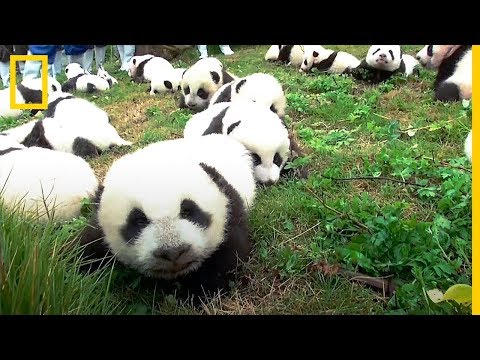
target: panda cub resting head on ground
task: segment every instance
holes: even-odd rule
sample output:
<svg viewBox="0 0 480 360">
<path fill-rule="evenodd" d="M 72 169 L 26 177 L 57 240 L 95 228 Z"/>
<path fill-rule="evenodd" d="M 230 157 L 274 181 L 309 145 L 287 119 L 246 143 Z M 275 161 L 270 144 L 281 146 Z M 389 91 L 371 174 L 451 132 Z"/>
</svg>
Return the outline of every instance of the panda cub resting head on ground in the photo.
<svg viewBox="0 0 480 360">
<path fill-rule="evenodd" d="M 122 157 L 114 162 L 106 175 L 102 189 L 98 195 L 98 209 L 91 226 L 86 228 L 80 239 L 80 243 L 86 246 L 84 256 L 94 261 L 89 270 L 105 265 L 113 255 L 121 264 L 134 269 L 147 277 L 156 279 L 168 289 L 168 285 L 177 282 L 181 285 L 180 293 L 187 295 L 212 295 L 219 290 L 228 290 L 229 281 L 233 279 L 238 266 L 249 257 L 251 243 L 248 234 L 248 214 L 255 197 L 255 184 L 252 168 L 252 159 L 247 149 L 231 137 L 216 134 L 192 139 L 179 139 L 162 141 Z M 151 166 L 160 162 L 162 166 Z"/>
<path fill-rule="evenodd" d="M 412 56 L 407 54 L 403 54 L 400 45 L 372 45 L 368 50 L 367 55 L 357 67 L 352 69 L 348 69 L 344 72 L 359 80 L 363 80 L 372 83 L 379 83 L 385 81 L 393 76 L 397 74 L 403 74 L 407 76 L 414 74 L 419 74 L 418 66 L 419 64 L 417 60 Z"/>
</svg>

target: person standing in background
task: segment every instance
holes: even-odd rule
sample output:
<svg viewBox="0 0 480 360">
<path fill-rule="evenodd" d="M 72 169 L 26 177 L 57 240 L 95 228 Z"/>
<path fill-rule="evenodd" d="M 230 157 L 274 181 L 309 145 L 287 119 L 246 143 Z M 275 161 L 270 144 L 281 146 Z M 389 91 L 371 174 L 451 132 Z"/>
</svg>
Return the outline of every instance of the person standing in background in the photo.
<svg viewBox="0 0 480 360">
<path fill-rule="evenodd" d="M 65 58 L 64 49 L 63 45 L 58 45 L 56 48 L 56 54 L 54 64 L 54 69 L 55 75 L 58 75 L 62 73 L 63 66 L 65 62 L 64 59 Z"/>
<path fill-rule="evenodd" d="M 200 54 L 199 58 L 202 59 L 208 57 L 208 54 L 207 45 L 197 45 L 198 51 L 199 49 Z M 219 47 L 222 53 L 227 56 L 231 55 L 235 54 L 234 53 L 230 47 L 229 45 L 219 45 Z"/>
<path fill-rule="evenodd" d="M 55 78 L 54 69 L 54 63 L 56 55 L 57 49 L 57 45 L 28 45 L 28 55 L 48 55 L 48 76 Z M 23 79 L 36 78 L 40 77 L 40 73 L 42 62 L 40 61 L 33 61 L 29 60 L 25 62 L 25 66 L 23 75 Z"/>
<path fill-rule="evenodd" d="M 76 63 L 80 64 L 85 70 L 87 68 L 85 62 L 85 54 L 89 49 L 93 49 L 93 45 L 64 45 L 65 53 L 67 55 L 68 63 Z"/>
<path fill-rule="evenodd" d="M 4 88 L 5 88 L 9 87 L 10 83 L 10 55 L 12 55 L 13 51 L 13 45 L 0 45 L 0 75 L 2 82 Z"/>
<path fill-rule="evenodd" d="M 121 65 L 120 70 L 127 71 L 129 70 L 129 63 L 132 57 L 134 56 L 135 52 L 135 45 L 117 45 L 117 48 L 119 53 Z"/>
</svg>

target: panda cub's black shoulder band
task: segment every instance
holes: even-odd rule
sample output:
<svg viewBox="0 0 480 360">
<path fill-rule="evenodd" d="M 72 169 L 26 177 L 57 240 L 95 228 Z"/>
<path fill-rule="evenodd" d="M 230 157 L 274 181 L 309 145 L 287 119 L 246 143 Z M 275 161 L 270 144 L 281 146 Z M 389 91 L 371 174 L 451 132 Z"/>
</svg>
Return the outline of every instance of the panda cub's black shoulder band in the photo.
<svg viewBox="0 0 480 360">
<path fill-rule="evenodd" d="M 73 99 L 74 97 L 73 95 L 69 95 L 69 96 L 58 98 L 52 102 L 48 104 L 48 107 L 45 113 L 45 117 L 54 117 L 57 105 L 62 101 L 65 100 L 69 99 Z"/>
<path fill-rule="evenodd" d="M 224 109 L 218 114 L 213 118 L 209 126 L 202 135 L 217 134 L 221 134 L 223 129 L 223 120 L 227 111 L 230 107 L 228 106 Z"/>
</svg>

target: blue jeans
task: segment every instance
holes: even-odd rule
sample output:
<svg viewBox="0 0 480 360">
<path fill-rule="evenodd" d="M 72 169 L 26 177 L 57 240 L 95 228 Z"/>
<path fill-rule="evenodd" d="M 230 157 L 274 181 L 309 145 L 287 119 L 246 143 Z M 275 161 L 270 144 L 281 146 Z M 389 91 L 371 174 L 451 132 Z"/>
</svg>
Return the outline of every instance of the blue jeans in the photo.
<svg viewBox="0 0 480 360">
<path fill-rule="evenodd" d="M 0 75 L 3 85 L 4 89 L 5 88 L 9 87 L 10 81 L 10 63 L 9 61 L 7 62 L 0 62 Z"/>
<path fill-rule="evenodd" d="M 29 60 L 25 62 L 25 65 L 23 75 L 23 79 L 27 79 L 31 78 L 31 79 L 40 77 L 40 72 L 42 64 L 42 62 L 40 61 L 33 61 Z M 55 78 L 54 69 L 54 64 L 48 64 L 48 75 L 53 78 Z M 29 50 L 28 55 L 32 55 L 30 51 Z"/>
<path fill-rule="evenodd" d="M 119 69 L 127 71 L 129 67 L 129 63 L 132 57 L 134 56 L 135 52 L 135 45 L 117 45 L 121 63 L 121 68 Z"/>
</svg>

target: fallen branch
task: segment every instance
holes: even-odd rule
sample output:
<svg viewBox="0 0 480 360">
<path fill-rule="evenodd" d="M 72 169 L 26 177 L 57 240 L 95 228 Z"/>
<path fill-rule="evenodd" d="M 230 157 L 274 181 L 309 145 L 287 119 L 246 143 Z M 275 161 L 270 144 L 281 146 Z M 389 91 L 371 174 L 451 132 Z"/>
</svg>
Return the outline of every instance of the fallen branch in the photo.
<svg viewBox="0 0 480 360">
<path fill-rule="evenodd" d="M 390 181 L 403 184 L 417 187 L 421 188 L 425 188 L 425 186 L 414 183 L 409 182 L 392 178 L 378 176 L 380 177 L 366 176 L 357 177 L 343 178 L 337 178 L 329 177 L 324 175 L 320 175 L 324 178 L 337 181 L 343 181 L 364 180 L 381 180 Z"/>
<path fill-rule="evenodd" d="M 325 275 L 341 275 L 350 280 L 357 281 L 369 286 L 373 288 L 378 291 L 381 291 L 384 297 L 391 297 L 395 293 L 396 287 L 393 279 L 393 275 L 388 276 L 384 277 L 374 277 L 344 269 L 340 265 L 336 264 L 331 265 L 323 261 L 319 262 L 319 263 L 311 265 L 310 268 L 311 271 L 319 271 Z"/>
</svg>

